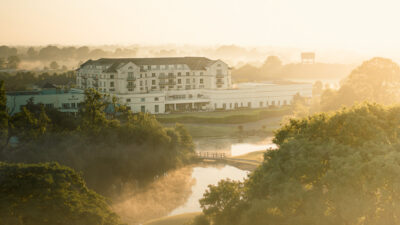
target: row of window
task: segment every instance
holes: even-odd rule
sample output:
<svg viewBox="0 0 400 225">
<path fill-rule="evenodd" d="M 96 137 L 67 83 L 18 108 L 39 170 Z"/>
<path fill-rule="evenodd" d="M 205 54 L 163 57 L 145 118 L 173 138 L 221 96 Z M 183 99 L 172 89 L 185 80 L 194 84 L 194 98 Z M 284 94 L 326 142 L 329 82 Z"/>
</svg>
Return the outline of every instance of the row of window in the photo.
<svg viewBox="0 0 400 225">
<path fill-rule="evenodd" d="M 141 98 L 140 100 L 141 102 L 145 102 L 146 100 L 146 98 Z M 154 97 L 154 101 L 159 101 L 159 97 Z M 128 98 L 127 97 L 126 102 L 131 102 L 131 100 L 132 99 Z"/>
<path fill-rule="evenodd" d="M 176 74 L 172 72 L 167 74 L 163 73 L 158 73 L 159 77 L 168 76 L 173 77 L 177 76 L 179 77 L 184 75 L 189 76 L 191 75 L 194 76 L 196 75 L 196 72 L 191 72 L 193 73 L 187 72 L 183 73 L 181 72 L 177 72 Z M 145 78 L 150 77 L 150 74 L 146 73 L 141 73 L 140 75 L 139 73 L 139 78 Z M 128 72 L 128 78 L 134 78 L 134 73 L 132 72 Z M 155 73 L 151 73 L 151 77 L 157 77 L 157 74 Z M 203 76 L 204 74 L 204 72 L 199 72 L 197 75 Z"/>
<path fill-rule="evenodd" d="M 251 108 L 252 106 L 252 102 L 247 102 L 247 104 L 243 102 L 239 102 L 241 103 L 229 103 L 229 109 L 237 108 L 242 107 L 246 107 Z M 277 105 L 278 106 L 283 105 L 287 105 L 288 103 L 288 101 L 287 100 L 283 100 L 282 102 L 279 100 L 275 102 L 274 100 L 270 102 L 267 101 L 265 105 L 266 106 L 273 106 Z M 223 109 L 227 109 L 228 103 L 223 103 L 222 106 Z M 264 102 L 259 101 L 259 107 L 264 107 Z M 214 106 L 215 108 L 219 108 L 217 106 L 217 103 L 215 103 Z"/>
</svg>

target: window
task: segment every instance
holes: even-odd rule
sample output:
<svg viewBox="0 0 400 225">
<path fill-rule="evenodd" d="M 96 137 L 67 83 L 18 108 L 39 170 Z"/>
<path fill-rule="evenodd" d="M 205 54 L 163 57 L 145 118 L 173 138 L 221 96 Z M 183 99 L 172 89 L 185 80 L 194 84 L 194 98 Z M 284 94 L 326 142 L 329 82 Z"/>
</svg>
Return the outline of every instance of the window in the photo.
<svg viewBox="0 0 400 225">
<path fill-rule="evenodd" d="M 114 79 L 114 75 L 112 73 L 110 76 L 110 79 Z"/>
<path fill-rule="evenodd" d="M 143 86 L 143 81 L 140 81 L 140 86 Z"/>
<path fill-rule="evenodd" d="M 62 106 L 63 109 L 69 109 L 70 108 L 70 104 L 68 103 L 63 103 Z"/>
<path fill-rule="evenodd" d="M 132 99 L 128 98 L 127 97 L 126 102 L 131 102 L 131 100 Z"/>
<path fill-rule="evenodd" d="M 193 78 L 193 83 L 195 83 L 195 78 Z"/>
<path fill-rule="evenodd" d="M 200 79 L 200 84 L 203 84 L 204 83 L 203 79 Z"/>
<path fill-rule="evenodd" d="M 152 77 L 156 77 L 156 73 L 152 73 Z"/>
<path fill-rule="evenodd" d="M 110 82 L 110 87 L 114 87 L 114 82 Z"/>
<path fill-rule="evenodd" d="M 160 98 L 156 97 L 155 96 L 154 101 L 158 101 L 159 99 Z"/>
<path fill-rule="evenodd" d="M 188 72 L 186 72 L 186 76 L 189 76 L 191 74 Z"/>
<path fill-rule="evenodd" d="M 154 80 L 152 80 L 152 85 L 155 85 L 156 83 L 156 81 Z"/>
<path fill-rule="evenodd" d="M 141 107 L 141 112 L 145 113 L 143 112 L 145 112 L 145 106 L 143 104 Z"/>
<path fill-rule="evenodd" d="M 178 79 L 178 84 L 181 84 L 181 79 Z"/>
<path fill-rule="evenodd" d="M 159 105 L 155 105 L 155 113 L 158 113 L 159 111 Z"/>
<path fill-rule="evenodd" d="M 45 107 L 49 109 L 50 109 L 54 108 L 54 104 L 45 104 Z"/>
<path fill-rule="evenodd" d="M 145 102 L 145 98 L 141 98 L 141 102 Z"/>
<path fill-rule="evenodd" d="M 133 72 L 128 72 L 128 77 L 131 78 L 133 77 Z"/>
<path fill-rule="evenodd" d="M 76 108 L 76 103 L 71 103 L 71 108 Z"/>
<path fill-rule="evenodd" d="M 180 76 L 181 76 L 181 72 L 178 72 L 177 75 Z"/>
<path fill-rule="evenodd" d="M 200 76 L 203 76 L 203 72 L 200 72 Z"/>
</svg>

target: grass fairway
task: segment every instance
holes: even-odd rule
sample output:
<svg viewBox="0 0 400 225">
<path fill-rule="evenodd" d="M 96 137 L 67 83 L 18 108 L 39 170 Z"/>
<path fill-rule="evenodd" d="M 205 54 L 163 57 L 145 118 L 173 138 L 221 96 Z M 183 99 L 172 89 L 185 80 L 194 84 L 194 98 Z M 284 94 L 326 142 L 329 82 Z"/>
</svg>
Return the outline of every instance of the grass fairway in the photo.
<svg viewBox="0 0 400 225">
<path fill-rule="evenodd" d="M 196 212 L 194 213 L 187 213 L 174 216 L 165 217 L 149 221 L 143 224 L 146 225 L 184 225 L 198 215 L 202 214 L 200 212 Z"/>
<path fill-rule="evenodd" d="M 291 110 L 290 107 L 280 107 L 282 108 L 262 109 L 249 109 L 232 111 L 208 112 L 177 113 L 165 114 L 156 115 L 157 120 L 163 123 L 198 123 L 221 124 L 238 124 L 256 121 L 273 117 L 281 116 L 290 114 Z"/>
</svg>

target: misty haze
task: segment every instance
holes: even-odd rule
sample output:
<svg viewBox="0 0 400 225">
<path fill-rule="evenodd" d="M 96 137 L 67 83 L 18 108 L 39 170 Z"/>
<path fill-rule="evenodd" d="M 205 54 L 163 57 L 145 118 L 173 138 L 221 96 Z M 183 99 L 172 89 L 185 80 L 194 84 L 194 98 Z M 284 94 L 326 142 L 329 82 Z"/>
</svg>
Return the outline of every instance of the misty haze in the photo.
<svg viewBox="0 0 400 225">
<path fill-rule="evenodd" d="M 400 32 L 398 28 L 400 2 L 392 0 L 347 1 L 289 0 L 202 0 L 150 0 L 146 1 L 132 0 L 0 0 L 0 225 L 400 225 Z"/>
</svg>

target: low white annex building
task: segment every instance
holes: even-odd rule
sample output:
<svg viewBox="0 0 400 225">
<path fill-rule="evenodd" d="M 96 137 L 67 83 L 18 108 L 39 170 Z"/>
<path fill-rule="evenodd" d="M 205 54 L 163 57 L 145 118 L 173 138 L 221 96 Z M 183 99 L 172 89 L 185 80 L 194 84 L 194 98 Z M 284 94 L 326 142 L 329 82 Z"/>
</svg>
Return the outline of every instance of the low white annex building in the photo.
<svg viewBox="0 0 400 225">
<path fill-rule="evenodd" d="M 42 104 L 48 108 L 53 108 L 57 109 L 62 112 L 77 113 L 79 109 L 80 104 L 84 101 L 84 91 L 79 89 L 71 89 L 65 90 L 57 88 L 53 86 L 54 87 L 44 87 L 43 89 L 30 91 L 24 91 L 8 92 L 6 93 L 7 99 L 7 106 L 11 114 L 17 113 L 21 111 L 23 106 L 25 106 L 31 98 L 34 104 Z"/>
<path fill-rule="evenodd" d="M 115 95 L 121 103 L 127 105 L 133 112 L 165 113 L 179 111 L 193 111 L 232 110 L 244 108 L 264 108 L 272 106 L 281 106 L 291 104 L 294 95 L 298 93 L 304 97 L 312 97 L 312 84 L 284 84 L 260 83 L 247 83 L 234 86 L 232 84 L 230 67 L 221 60 L 212 60 L 202 57 L 174 57 L 172 58 L 104 58 L 96 60 L 89 60 L 81 65 L 77 72 L 77 87 L 81 89 L 93 88 L 101 92 Z"/>
</svg>

